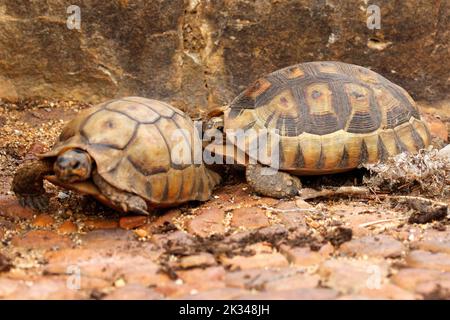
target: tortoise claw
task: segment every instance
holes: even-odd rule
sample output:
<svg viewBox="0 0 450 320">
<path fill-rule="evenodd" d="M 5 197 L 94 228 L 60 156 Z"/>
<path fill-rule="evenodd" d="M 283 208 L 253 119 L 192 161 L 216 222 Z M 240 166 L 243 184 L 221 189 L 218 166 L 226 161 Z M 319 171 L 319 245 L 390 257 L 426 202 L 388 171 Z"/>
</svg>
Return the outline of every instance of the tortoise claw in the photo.
<svg viewBox="0 0 450 320">
<path fill-rule="evenodd" d="M 24 195 L 18 196 L 19 204 L 23 207 L 29 207 L 31 208 L 42 212 L 47 210 L 49 205 L 49 199 L 48 195 L 44 194 L 40 195 Z"/>
<path fill-rule="evenodd" d="M 122 209 L 124 212 L 142 215 L 146 215 L 147 216 L 151 214 L 146 210 L 147 206 L 144 201 L 140 198 L 136 197 L 130 197 L 130 203 L 126 203 L 118 204 Z"/>
<path fill-rule="evenodd" d="M 144 215 L 148 216 L 149 214 L 149 212 L 145 210 L 138 208 L 130 208 L 129 211 L 130 212 L 137 214 Z"/>
</svg>

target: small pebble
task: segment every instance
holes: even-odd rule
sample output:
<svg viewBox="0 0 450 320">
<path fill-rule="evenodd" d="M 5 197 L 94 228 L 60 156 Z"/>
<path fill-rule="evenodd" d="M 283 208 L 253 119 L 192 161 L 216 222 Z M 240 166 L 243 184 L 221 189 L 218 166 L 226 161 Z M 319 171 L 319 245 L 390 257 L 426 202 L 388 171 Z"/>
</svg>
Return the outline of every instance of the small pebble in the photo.
<svg viewBox="0 0 450 320">
<path fill-rule="evenodd" d="M 69 196 L 70 195 L 64 192 L 61 191 L 59 192 L 57 197 L 62 200 L 68 198 Z"/>
<path fill-rule="evenodd" d="M 134 230 L 134 233 L 140 238 L 144 238 L 149 235 L 148 234 L 147 230 L 143 229 L 138 229 Z"/>
<path fill-rule="evenodd" d="M 114 286 L 119 288 L 120 287 L 124 287 L 126 284 L 125 280 L 122 278 L 117 279 L 114 283 Z"/>
</svg>

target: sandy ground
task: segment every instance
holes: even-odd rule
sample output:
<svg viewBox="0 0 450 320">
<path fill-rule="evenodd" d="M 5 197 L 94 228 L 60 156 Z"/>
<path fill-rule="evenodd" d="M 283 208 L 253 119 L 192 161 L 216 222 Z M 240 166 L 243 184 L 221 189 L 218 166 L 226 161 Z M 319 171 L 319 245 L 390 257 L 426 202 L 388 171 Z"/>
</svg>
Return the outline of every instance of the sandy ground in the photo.
<svg viewBox="0 0 450 320">
<path fill-rule="evenodd" d="M 415 224 L 409 219 L 415 210 L 385 198 L 348 196 L 333 198 L 279 200 L 257 196 L 251 192 L 239 172 L 230 172 L 224 184 L 217 188 L 211 200 L 205 203 L 193 203 L 177 208 L 162 211 L 150 218 L 139 216 L 122 216 L 88 198 L 47 184 L 47 189 L 52 196 L 49 211 L 41 213 L 20 207 L 9 188 L 15 169 L 35 153 L 49 148 L 65 123 L 88 105 L 67 101 L 34 101 L 18 104 L 0 104 L 0 298 L 13 299 L 299 299 L 450 299 L 450 233 L 448 217 L 440 216 Z M 424 106 L 434 135 L 448 138 L 449 106 L 436 109 L 431 106 Z M 341 185 L 361 184 L 361 172 L 338 177 Z M 305 184 L 316 187 L 328 181 L 314 178 Z M 441 194 L 433 200 L 449 203 L 449 199 Z"/>
</svg>

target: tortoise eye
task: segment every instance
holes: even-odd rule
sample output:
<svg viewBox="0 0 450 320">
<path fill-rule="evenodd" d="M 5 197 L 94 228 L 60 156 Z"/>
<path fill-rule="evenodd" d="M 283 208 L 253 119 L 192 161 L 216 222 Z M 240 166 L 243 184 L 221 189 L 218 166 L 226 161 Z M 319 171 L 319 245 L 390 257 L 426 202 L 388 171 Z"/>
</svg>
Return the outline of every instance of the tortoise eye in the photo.
<svg viewBox="0 0 450 320">
<path fill-rule="evenodd" d="M 74 162 L 73 169 L 79 169 L 81 165 L 80 161 L 77 160 Z"/>
<path fill-rule="evenodd" d="M 258 79 L 257 81 L 255 81 L 252 87 L 252 89 L 256 90 L 260 88 L 261 86 L 261 84 Z"/>
</svg>

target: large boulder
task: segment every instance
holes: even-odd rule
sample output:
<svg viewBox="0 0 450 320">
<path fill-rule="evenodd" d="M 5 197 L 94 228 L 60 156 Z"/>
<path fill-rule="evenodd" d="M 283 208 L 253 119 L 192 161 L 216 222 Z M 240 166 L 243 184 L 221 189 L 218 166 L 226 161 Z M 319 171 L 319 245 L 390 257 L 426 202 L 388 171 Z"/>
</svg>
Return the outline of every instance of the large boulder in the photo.
<svg viewBox="0 0 450 320">
<path fill-rule="evenodd" d="M 381 29 L 368 29 L 367 24 L 369 2 L 358 0 L 341 1 L 335 0 L 210 0 L 92 0 L 76 1 L 81 9 L 81 30 L 69 29 L 66 24 L 68 16 L 67 9 L 72 1 L 56 0 L 2 0 L 0 4 L 0 98 L 13 100 L 40 97 L 60 99 L 73 99 L 94 102 L 125 95 L 138 95 L 165 100 L 193 113 L 228 103 L 239 91 L 263 74 L 295 63 L 317 60 L 338 60 L 369 67 L 402 86 L 412 94 L 415 99 L 438 100 L 450 98 L 450 1 L 394 1 L 382 0 L 376 1 L 381 10 Z"/>
</svg>

